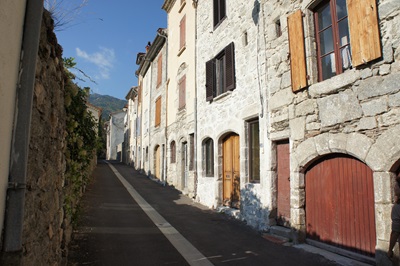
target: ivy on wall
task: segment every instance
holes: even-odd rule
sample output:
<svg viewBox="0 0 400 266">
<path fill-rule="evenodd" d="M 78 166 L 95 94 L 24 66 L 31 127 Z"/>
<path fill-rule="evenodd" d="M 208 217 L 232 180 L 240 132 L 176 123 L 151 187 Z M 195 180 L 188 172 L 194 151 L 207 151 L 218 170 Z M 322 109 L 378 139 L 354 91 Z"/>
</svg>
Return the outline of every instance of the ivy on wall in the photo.
<svg viewBox="0 0 400 266">
<path fill-rule="evenodd" d="M 98 145 L 98 139 L 96 131 L 97 125 L 94 119 L 87 110 L 86 102 L 91 88 L 81 88 L 73 82 L 74 76 L 68 70 L 71 66 L 75 68 L 75 63 L 72 58 L 66 58 L 64 62 L 68 78 L 65 85 L 65 95 L 66 123 L 65 153 L 66 163 L 66 171 L 65 176 L 66 184 L 65 188 L 69 189 L 69 193 L 66 193 L 65 202 L 66 213 L 74 222 L 77 211 L 78 203 L 84 189 L 89 180 L 91 172 L 91 165 L 96 153 L 96 149 Z"/>
</svg>

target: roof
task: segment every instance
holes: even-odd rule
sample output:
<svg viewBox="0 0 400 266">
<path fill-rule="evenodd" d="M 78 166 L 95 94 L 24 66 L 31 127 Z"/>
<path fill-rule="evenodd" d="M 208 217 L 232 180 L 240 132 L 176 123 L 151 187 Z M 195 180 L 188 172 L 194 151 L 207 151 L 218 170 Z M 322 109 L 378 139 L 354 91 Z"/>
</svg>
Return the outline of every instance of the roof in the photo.
<svg viewBox="0 0 400 266">
<path fill-rule="evenodd" d="M 126 100 L 133 99 L 135 96 L 136 94 L 137 96 L 138 86 L 134 86 L 133 88 L 132 86 L 128 93 L 125 97 Z"/>
<path fill-rule="evenodd" d="M 157 30 L 157 34 L 153 42 L 148 51 L 145 55 L 145 57 L 141 60 L 139 68 L 135 73 L 137 74 L 135 75 L 140 75 L 145 76 L 146 73 L 150 66 L 151 62 L 153 62 L 155 58 L 161 50 L 163 46 L 166 41 L 167 35 L 167 29 L 163 28 L 160 28 Z M 140 53 L 138 53 L 138 59 L 139 55 Z"/>
</svg>

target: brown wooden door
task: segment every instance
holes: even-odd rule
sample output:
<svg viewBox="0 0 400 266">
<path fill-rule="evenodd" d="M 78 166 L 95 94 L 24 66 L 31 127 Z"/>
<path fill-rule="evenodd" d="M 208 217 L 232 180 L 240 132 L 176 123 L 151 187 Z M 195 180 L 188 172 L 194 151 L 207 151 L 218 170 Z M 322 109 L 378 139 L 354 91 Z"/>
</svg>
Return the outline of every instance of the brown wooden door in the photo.
<svg viewBox="0 0 400 266">
<path fill-rule="evenodd" d="M 375 252 L 376 236 L 374 202 L 373 173 L 369 167 L 355 158 L 349 156 L 336 154 L 324 158 L 318 161 L 311 166 L 306 173 L 306 219 L 307 237 L 311 239 L 323 242 L 359 253 L 365 255 L 373 256 Z"/>
<path fill-rule="evenodd" d="M 276 157 L 277 159 L 277 224 L 280 225 L 290 227 L 290 163 L 290 159 L 289 142 L 286 141 L 284 142 L 277 143 Z"/>
<path fill-rule="evenodd" d="M 224 139 L 223 146 L 223 204 L 233 207 L 238 208 L 240 207 L 240 162 L 239 135 L 231 135 Z"/>
</svg>

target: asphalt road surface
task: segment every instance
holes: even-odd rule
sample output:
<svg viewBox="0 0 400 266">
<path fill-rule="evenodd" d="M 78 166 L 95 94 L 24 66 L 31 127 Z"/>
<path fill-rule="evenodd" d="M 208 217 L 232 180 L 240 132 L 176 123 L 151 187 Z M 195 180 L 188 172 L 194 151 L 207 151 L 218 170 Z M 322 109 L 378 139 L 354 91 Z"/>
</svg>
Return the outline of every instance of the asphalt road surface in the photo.
<svg viewBox="0 0 400 266">
<path fill-rule="evenodd" d="M 92 183 L 88 186 L 82 201 L 82 209 L 77 228 L 74 232 L 68 255 L 68 265 L 225 265 L 293 265 L 297 266 L 328 265 L 338 265 L 321 256 L 296 248 L 282 245 L 266 239 L 258 232 L 247 226 L 243 223 L 228 216 L 209 209 L 183 195 L 172 187 L 160 185 L 128 166 L 119 163 L 99 162 L 94 172 Z"/>
</svg>

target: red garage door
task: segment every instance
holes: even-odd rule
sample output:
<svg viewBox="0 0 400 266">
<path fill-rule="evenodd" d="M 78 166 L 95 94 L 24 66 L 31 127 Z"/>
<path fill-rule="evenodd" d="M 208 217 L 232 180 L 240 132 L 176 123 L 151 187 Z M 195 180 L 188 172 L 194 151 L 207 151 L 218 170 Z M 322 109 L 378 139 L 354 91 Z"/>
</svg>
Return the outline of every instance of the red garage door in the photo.
<svg viewBox="0 0 400 266">
<path fill-rule="evenodd" d="M 310 239 L 319 241 L 365 255 L 374 256 L 376 240 L 374 205 L 373 172 L 367 165 L 352 157 L 338 154 L 334 154 L 323 158 L 310 166 L 306 173 L 306 215 L 307 237 Z"/>
</svg>

